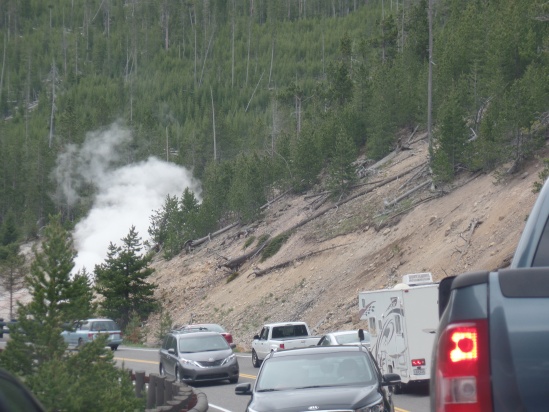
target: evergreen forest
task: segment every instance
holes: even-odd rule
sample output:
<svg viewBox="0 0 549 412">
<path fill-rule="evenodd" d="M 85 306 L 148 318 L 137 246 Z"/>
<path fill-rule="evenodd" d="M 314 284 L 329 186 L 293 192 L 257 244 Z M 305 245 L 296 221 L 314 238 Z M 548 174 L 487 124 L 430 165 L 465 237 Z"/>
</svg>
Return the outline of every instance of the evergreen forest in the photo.
<svg viewBox="0 0 549 412">
<path fill-rule="evenodd" d="M 245 222 L 258 217 L 260 206 L 281 191 L 303 192 L 322 184 L 342 197 L 354 181 L 353 163 L 359 155 L 373 161 L 381 158 L 397 146 L 399 133 L 409 134 L 416 128 L 429 131 L 432 177 L 438 182 L 449 182 L 462 171 L 490 171 L 503 166 L 514 172 L 546 142 L 549 105 L 549 7 L 541 0 L 24 0 L 2 0 L 0 8 L 0 225 L 8 221 L 18 230 L 19 240 L 34 238 L 54 214 L 69 228 L 87 213 L 94 195 L 93 181 L 77 188 L 79 202 L 70 202 L 59 195 L 53 175 L 58 157 L 72 145 L 81 145 L 89 133 L 118 124 L 132 132 L 119 163 L 130 164 L 152 156 L 190 169 L 203 186 L 200 201 L 190 191 L 167 198 L 164 209 L 151 218 L 151 234 L 158 243 L 170 243 L 175 254 L 184 240 L 202 236 L 236 220 Z M 166 226 L 167 220 L 185 234 L 176 234 Z M 165 219 L 171 213 L 178 218 Z"/>
</svg>

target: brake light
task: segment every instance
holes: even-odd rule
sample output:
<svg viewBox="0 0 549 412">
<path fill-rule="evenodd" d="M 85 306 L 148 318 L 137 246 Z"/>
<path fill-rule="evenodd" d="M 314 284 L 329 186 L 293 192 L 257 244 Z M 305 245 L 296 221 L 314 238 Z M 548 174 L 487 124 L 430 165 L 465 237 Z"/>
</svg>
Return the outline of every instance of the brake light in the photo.
<svg viewBox="0 0 549 412">
<path fill-rule="evenodd" d="M 492 397 L 490 381 L 490 376 L 488 330 L 488 323 L 486 319 L 481 319 L 458 324 L 449 325 L 441 334 L 437 350 L 437 361 L 435 386 L 436 412 L 484 412 L 492 410 Z"/>
<path fill-rule="evenodd" d="M 281 349 L 285 349 L 285 347 L 284 343 L 280 343 L 282 344 L 279 344 L 279 348 Z"/>
<path fill-rule="evenodd" d="M 89 340 L 93 340 L 94 336 L 94 334 L 92 333 L 88 333 L 88 338 Z"/>
<path fill-rule="evenodd" d="M 425 359 L 412 359 L 411 363 L 413 367 L 424 366 L 426 364 Z"/>
</svg>

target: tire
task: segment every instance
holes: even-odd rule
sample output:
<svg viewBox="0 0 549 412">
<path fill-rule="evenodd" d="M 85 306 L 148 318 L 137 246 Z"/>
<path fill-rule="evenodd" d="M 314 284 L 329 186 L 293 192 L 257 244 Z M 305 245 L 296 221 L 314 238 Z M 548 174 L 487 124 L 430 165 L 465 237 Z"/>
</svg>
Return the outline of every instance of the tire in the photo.
<svg viewBox="0 0 549 412">
<path fill-rule="evenodd" d="M 165 376 L 165 371 L 163 366 L 162 363 L 160 363 L 159 368 L 159 372 L 160 376 Z"/>
<path fill-rule="evenodd" d="M 234 384 L 238 383 L 239 378 L 238 374 L 236 377 L 233 377 L 229 379 L 229 383 Z"/>
<path fill-rule="evenodd" d="M 181 382 L 182 380 L 182 379 L 179 368 L 177 367 L 176 366 L 175 372 L 175 376 L 176 382 Z"/>
<path fill-rule="evenodd" d="M 400 394 L 404 393 L 404 385 L 401 383 L 394 385 L 393 393 L 396 394 Z"/>
<path fill-rule="evenodd" d="M 393 386 L 392 385 L 392 390 L 393 394 L 401 394 L 402 392 L 402 388 L 400 383 Z M 389 366 L 388 369 L 389 373 L 393 373 L 393 369 L 392 366 Z"/>
<path fill-rule="evenodd" d="M 259 367 L 261 363 L 256 354 L 255 350 L 252 350 L 252 363 L 255 368 L 257 368 Z"/>
<path fill-rule="evenodd" d="M 84 343 L 83 339 L 81 338 L 79 338 L 77 344 L 77 348 L 79 349 L 83 347 Z"/>
<path fill-rule="evenodd" d="M 118 347 L 118 345 L 113 345 L 112 347 L 111 345 L 111 350 L 114 351 L 116 351 Z"/>
</svg>

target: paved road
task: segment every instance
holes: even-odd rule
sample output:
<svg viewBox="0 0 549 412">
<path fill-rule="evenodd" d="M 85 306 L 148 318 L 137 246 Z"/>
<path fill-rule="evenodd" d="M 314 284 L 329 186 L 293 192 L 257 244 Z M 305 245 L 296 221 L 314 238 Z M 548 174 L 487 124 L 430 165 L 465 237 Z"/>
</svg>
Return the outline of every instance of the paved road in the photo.
<svg viewBox="0 0 549 412">
<path fill-rule="evenodd" d="M 232 412 L 244 412 L 249 398 L 248 396 L 235 395 L 234 390 L 235 384 L 229 384 L 227 381 L 215 384 L 205 384 L 195 387 L 206 393 L 211 411 Z M 115 353 L 115 358 L 119 365 L 124 364 L 124 367 L 135 371 L 142 370 L 147 374 L 154 373 L 158 373 L 158 349 L 139 349 L 122 346 Z M 396 412 L 429 412 L 429 398 L 427 394 L 418 391 L 404 394 L 394 395 L 395 407 Z M 252 366 L 250 354 L 239 353 L 237 355 L 240 367 L 240 378 L 239 382 L 254 381 L 258 370 Z"/>
</svg>

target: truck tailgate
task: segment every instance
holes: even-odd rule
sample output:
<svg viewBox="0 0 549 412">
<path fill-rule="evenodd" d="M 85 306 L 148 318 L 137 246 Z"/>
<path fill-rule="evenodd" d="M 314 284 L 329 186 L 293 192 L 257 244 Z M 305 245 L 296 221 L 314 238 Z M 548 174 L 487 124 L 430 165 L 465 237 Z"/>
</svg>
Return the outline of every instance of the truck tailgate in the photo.
<svg viewBox="0 0 549 412">
<path fill-rule="evenodd" d="M 530 268 L 502 270 L 497 273 L 491 273 L 489 278 L 490 344 L 494 411 L 520 410 L 537 411 L 548 410 L 549 406 L 549 268 Z"/>
</svg>

